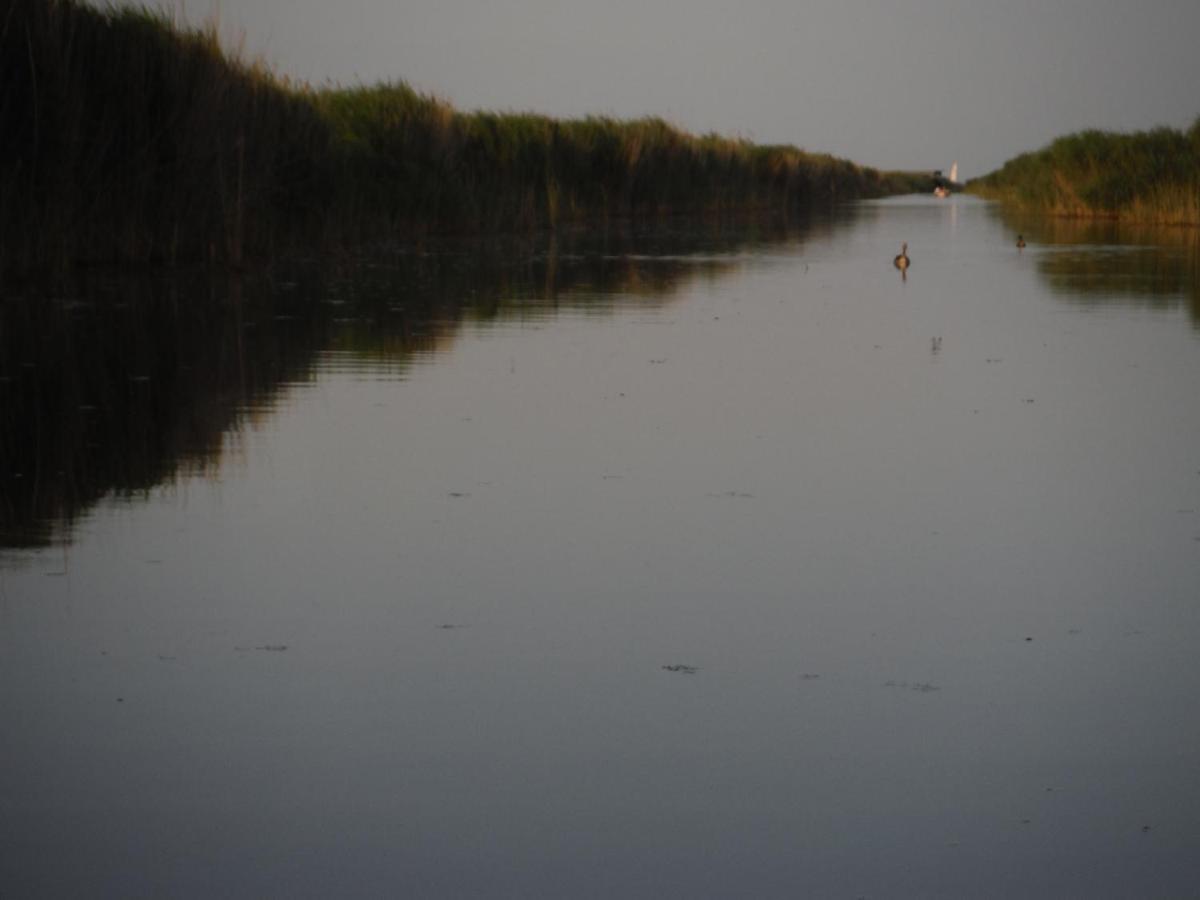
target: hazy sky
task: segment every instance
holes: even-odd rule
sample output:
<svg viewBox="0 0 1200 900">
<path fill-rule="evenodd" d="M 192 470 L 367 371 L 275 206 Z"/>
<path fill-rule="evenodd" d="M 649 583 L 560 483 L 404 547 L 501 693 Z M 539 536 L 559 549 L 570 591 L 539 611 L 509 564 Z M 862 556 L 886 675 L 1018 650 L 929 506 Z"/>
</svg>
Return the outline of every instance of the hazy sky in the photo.
<svg viewBox="0 0 1200 900">
<path fill-rule="evenodd" d="M 1059 134 L 1087 127 L 1125 129 L 1188 124 L 1200 113 L 1200 0 L 732 0 L 223 0 L 219 7 L 223 34 L 244 33 L 246 51 L 264 58 L 280 72 L 316 82 L 331 80 L 345 84 L 401 79 L 467 109 L 529 110 L 564 116 L 597 113 L 626 117 L 656 113 L 691 131 L 739 134 L 761 142 L 785 142 L 882 167 L 946 168 L 957 158 L 963 177 L 985 173 L 1018 152 L 1037 148 Z M 184 11 L 193 23 L 211 14 L 213 0 L 189 0 Z M 169 9 L 183 0 L 159 0 Z"/>
</svg>

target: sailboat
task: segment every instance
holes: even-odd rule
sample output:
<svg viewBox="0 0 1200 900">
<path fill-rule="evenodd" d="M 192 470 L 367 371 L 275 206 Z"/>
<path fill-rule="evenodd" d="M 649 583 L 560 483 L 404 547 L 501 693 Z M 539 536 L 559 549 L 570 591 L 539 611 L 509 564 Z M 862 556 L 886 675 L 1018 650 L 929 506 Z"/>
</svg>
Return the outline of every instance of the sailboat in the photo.
<svg viewBox="0 0 1200 900">
<path fill-rule="evenodd" d="M 945 198 L 950 196 L 953 187 L 957 184 L 958 178 L 957 160 L 952 165 L 948 181 L 946 182 L 939 181 L 934 190 L 934 195 L 940 198 Z"/>
</svg>

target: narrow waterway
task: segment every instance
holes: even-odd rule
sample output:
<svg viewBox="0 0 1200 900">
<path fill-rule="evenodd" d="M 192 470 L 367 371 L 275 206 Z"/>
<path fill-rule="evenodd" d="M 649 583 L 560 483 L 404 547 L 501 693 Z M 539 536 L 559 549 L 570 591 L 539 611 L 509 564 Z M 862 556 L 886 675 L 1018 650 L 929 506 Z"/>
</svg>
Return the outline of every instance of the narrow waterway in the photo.
<svg viewBox="0 0 1200 900">
<path fill-rule="evenodd" d="M 962 197 L 871 202 L 789 227 L 663 228 L 647 233 L 415 248 L 357 264 L 298 264 L 240 284 L 203 274 L 93 280 L 73 294 L 0 300 L 0 894 L 15 896 L 809 897 L 1118 897 L 1190 895 L 1200 841 L 1200 241 L 1194 233 L 1005 219 L 994 207 Z M 903 241 L 913 262 L 905 276 L 891 264 Z"/>
</svg>

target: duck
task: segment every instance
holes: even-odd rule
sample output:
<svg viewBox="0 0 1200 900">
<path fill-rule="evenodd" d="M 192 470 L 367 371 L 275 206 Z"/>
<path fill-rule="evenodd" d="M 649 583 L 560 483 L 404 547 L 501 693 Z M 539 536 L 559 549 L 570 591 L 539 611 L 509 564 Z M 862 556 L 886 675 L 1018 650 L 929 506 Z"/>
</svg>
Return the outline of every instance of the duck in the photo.
<svg viewBox="0 0 1200 900">
<path fill-rule="evenodd" d="M 901 253 L 894 258 L 894 266 L 904 272 L 910 265 L 910 260 L 907 254 L 907 243 L 903 243 Z"/>
<path fill-rule="evenodd" d="M 1017 249 L 1024 249 L 1026 246 L 1026 242 L 1022 235 L 1018 233 L 1016 244 Z"/>
</svg>

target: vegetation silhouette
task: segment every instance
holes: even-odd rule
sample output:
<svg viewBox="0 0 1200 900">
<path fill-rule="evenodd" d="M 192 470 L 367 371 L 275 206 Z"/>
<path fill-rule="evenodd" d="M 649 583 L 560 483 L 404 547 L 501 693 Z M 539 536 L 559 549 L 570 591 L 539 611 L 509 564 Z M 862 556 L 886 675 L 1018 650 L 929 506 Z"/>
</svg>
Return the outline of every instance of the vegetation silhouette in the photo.
<svg viewBox="0 0 1200 900">
<path fill-rule="evenodd" d="M 1126 134 L 1092 130 L 1061 137 L 1039 151 L 1019 155 L 994 172 L 968 182 L 967 191 L 1017 207 L 1060 216 L 1102 218 L 1153 224 L 1200 225 L 1200 117 L 1187 132 L 1164 128 Z"/>
<path fill-rule="evenodd" d="M 223 51 L 215 23 L 202 30 L 175 27 L 164 14 L 143 8 L 93 8 L 78 0 L 7 0 L 0 28 L 0 272 L 62 271 L 78 263 L 219 262 L 237 265 L 306 248 L 350 247 L 420 234 L 507 231 L 688 213 L 719 214 L 752 208 L 793 211 L 836 200 L 932 188 L 932 175 L 882 172 L 822 154 L 711 135 L 695 136 L 654 117 L 626 122 L 597 116 L 567 121 L 526 113 L 461 112 L 402 83 L 317 89 L 277 76 L 266 66 Z"/>
</svg>

